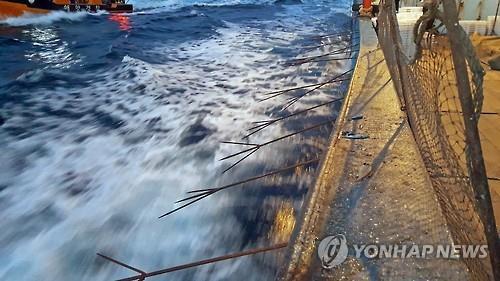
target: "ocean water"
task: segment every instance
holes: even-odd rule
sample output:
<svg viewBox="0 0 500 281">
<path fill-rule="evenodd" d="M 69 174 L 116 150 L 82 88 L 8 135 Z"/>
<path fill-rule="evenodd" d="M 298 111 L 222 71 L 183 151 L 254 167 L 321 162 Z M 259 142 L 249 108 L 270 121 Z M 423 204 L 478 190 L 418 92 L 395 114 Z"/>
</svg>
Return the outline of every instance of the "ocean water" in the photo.
<svg viewBox="0 0 500 281">
<path fill-rule="evenodd" d="M 297 57 L 320 54 L 347 46 L 351 42 L 348 38 L 335 36 L 318 40 L 317 35 L 351 30 L 350 1 L 303 0 L 299 1 L 232 0 L 194 1 L 135 1 L 134 13 L 128 15 L 51 13 L 46 15 L 4 19 L 0 21 L 0 279 L 34 281 L 111 280 L 136 274 L 96 257 L 97 252 L 103 253 L 146 271 L 150 271 L 206 258 L 287 241 L 308 189 L 313 185 L 316 165 L 312 165 L 218 193 L 160 220 L 158 216 L 176 207 L 175 202 L 192 189 L 219 186 L 320 156 L 326 148 L 332 126 L 325 126 L 264 147 L 229 172 L 221 174 L 232 162 L 218 159 L 242 149 L 236 145 L 222 144 L 226 140 L 240 141 L 254 121 L 278 117 L 342 96 L 349 82 L 334 84 L 310 94 L 290 108 L 282 110 L 288 96 L 260 102 L 267 91 L 321 82 L 353 67 L 352 59 L 292 66 L 284 62 Z M 272 280 L 283 261 L 283 251 L 217 263 L 151 279 L 156 280 Z M 261 143 L 328 120 L 334 120 L 340 107 L 338 102 L 274 125 L 250 138 L 250 142 Z M 341 39 L 337 43 L 321 48 L 306 47 Z"/>
</svg>

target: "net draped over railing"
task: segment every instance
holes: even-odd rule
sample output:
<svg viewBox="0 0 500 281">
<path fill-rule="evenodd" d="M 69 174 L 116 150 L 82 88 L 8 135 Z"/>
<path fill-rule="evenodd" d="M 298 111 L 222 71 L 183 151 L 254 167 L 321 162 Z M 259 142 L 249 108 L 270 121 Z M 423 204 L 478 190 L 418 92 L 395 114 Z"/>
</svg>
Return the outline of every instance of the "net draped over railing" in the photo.
<svg viewBox="0 0 500 281">
<path fill-rule="evenodd" d="M 475 54 L 471 42 L 461 27 L 457 24 L 455 0 L 444 0 L 441 7 L 434 2 L 420 19 L 410 28 L 399 27 L 396 15 L 393 0 L 381 0 L 381 12 L 378 17 L 378 36 L 396 91 L 407 114 L 411 128 L 437 197 L 455 245 L 488 245 L 490 259 L 463 259 L 470 272 L 470 280 L 498 280 L 499 255 L 498 240 L 488 187 L 477 127 L 483 101 L 482 84 L 484 72 Z M 408 49 L 403 47 L 401 36 L 410 34 L 415 38 L 416 50 L 410 56 Z M 446 28 L 445 35 L 439 34 L 431 27 L 433 22 L 442 23 Z"/>
</svg>

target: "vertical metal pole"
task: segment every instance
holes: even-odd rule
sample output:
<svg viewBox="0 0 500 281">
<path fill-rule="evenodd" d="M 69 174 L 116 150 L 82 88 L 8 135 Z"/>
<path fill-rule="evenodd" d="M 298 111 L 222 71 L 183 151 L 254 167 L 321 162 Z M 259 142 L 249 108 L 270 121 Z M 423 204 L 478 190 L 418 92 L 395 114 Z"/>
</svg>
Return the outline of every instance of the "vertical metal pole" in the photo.
<svg viewBox="0 0 500 281">
<path fill-rule="evenodd" d="M 496 35 L 495 29 L 497 21 L 500 5 L 500 0 L 499 0 L 497 5 L 494 21 L 491 32 L 490 31 L 490 35 Z"/>
<path fill-rule="evenodd" d="M 465 51 L 459 35 L 461 31 L 458 21 L 457 9 L 455 0 L 443 0 L 444 14 L 444 22 L 446 26 L 451 46 L 459 97 L 461 102 L 465 128 L 465 134 L 467 146 L 470 157 L 469 175 L 476 199 L 479 214 L 484 225 L 485 231 L 493 273 L 494 280 L 500 280 L 500 248 L 498 237 L 487 179 L 486 171 L 483 159 L 478 128 L 478 121 L 475 116 L 472 104 L 473 103 L 468 75 L 467 65 L 465 59 Z"/>
</svg>

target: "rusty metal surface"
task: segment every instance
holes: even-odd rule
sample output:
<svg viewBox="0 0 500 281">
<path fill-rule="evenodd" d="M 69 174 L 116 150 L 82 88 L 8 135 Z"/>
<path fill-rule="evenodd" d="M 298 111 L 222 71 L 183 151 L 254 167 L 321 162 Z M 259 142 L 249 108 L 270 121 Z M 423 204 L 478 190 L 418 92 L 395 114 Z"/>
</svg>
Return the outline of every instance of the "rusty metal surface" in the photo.
<svg viewBox="0 0 500 281">
<path fill-rule="evenodd" d="M 401 245 L 424 244 L 450 244 L 451 240 L 446 224 L 420 155 L 399 103 L 382 51 L 377 47 L 377 39 L 370 22 L 361 20 L 360 26 L 361 40 L 361 49 L 353 79 L 327 155 L 323 163 L 317 182 L 306 203 L 305 210 L 293 237 L 289 257 L 290 262 L 281 273 L 279 280 L 468 280 L 467 269 L 460 260 L 429 259 L 357 259 L 350 250 L 348 260 L 334 269 L 323 269 L 316 253 L 316 247 L 322 238 L 329 235 L 344 234 L 349 244 L 397 244 Z M 368 139 L 350 140 L 341 137 L 343 131 L 369 135 Z M 362 114 L 364 119 L 352 121 L 349 117 Z"/>
</svg>

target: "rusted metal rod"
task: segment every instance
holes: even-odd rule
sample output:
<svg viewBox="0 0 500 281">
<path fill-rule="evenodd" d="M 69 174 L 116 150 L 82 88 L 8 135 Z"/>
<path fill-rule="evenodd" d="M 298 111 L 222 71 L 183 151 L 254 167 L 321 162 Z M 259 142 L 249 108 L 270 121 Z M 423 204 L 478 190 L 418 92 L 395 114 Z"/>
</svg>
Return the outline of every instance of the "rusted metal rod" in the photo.
<svg viewBox="0 0 500 281">
<path fill-rule="evenodd" d="M 478 208 L 480 217 L 483 222 L 489 249 L 489 257 L 493 266 L 493 279 L 500 280 L 500 267 L 494 265 L 500 264 L 500 244 L 496 227 L 487 178 L 480 140 L 478 125 L 478 121 L 475 116 L 470 83 L 468 77 L 468 70 L 465 55 L 464 43 L 460 39 L 460 35 L 465 33 L 459 24 L 456 4 L 456 0 L 442 0 L 445 15 L 444 22 L 447 28 L 452 51 L 452 55 L 454 70 L 457 80 L 458 93 L 463 113 L 463 120 L 466 134 L 465 135 L 468 153 L 470 157 L 469 171 L 474 192 L 476 199 L 482 208 Z"/>
<path fill-rule="evenodd" d="M 306 91 L 306 92 L 295 97 L 290 98 L 287 103 L 282 109 L 282 110 L 286 110 L 287 109 L 300 100 L 300 99 L 327 84 L 325 82 L 325 84 L 317 86 L 310 90 Z"/>
<path fill-rule="evenodd" d="M 147 273 L 141 270 L 124 263 L 112 258 L 107 256 L 100 253 L 97 253 L 98 256 L 114 263 L 131 270 L 137 272 L 141 274 L 141 276 L 145 276 L 143 275 Z"/>
<path fill-rule="evenodd" d="M 246 130 L 251 131 L 252 131 L 261 127 L 266 126 L 267 126 L 276 122 L 281 121 L 288 118 L 299 115 L 323 106 L 328 105 L 335 102 L 343 100 L 345 98 L 341 97 L 343 98 L 339 98 L 328 101 L 303 110 L 298 111 L 285 116 L 273 119 L 257 121 L 253 122 L 255 124 L 260 124 L 255 126 L 248 129 Z"/>
<path fill-rule="evenodd" d="M 287 104 L 282 108 L 284 110 L 291 106 L 299 100 L 310 93 L 328 84 L 329 81 L 315 87 L 296 97 L 291 98 Z M 333 80 L 346 74 L 353 71 L 355 69 L 351 69 L 339 75 L 332 79 Z"/>
<path fill-rule="evenodd" d="M 353 35 L 358 35 L 359 33 L 359 31 L 344 31 L 346 32 L 341 32 L 326 34 L 313 36 L 312 38 L 320 39 L 322 38 L 336 36 L 348 35 L 346 36 Z"/>
<path fill-rule="evenodd" d="M 187 192 L 189 193 L 187 194 L 192 193 L 197 193 L 197 194 L 175 201 L 176 204 L 179 203 L 191 200 L 199 197 L 202 196 L 212 193 L 212 190 L 208 189 L 208 191 L 200 190 Z"/>
<path fill-rule="evenodd" d="M 330 52 L 320 55 L 305 57 L 298 58 L 291 60 L 286 63 L 288 65 L 297 65 L 306 63 L 318 58 L 321 58 L 333 55 L 340 54 L 344 53 L 347 50 L 360 45 L 358 44 L 353 44 L 355 45 L 350 45 L 346 47 Z"/>
<path fill-rule="evenodd" d="M 185 201 L 196 198 L 196 199 L 192 201 L 174 209 L 158 217 L 158 218 L 162 218 L 180 210 L 211 195 L 219 191 L 232 187 L 253 181 L 266 177 L 284 172 L 292 169 L 319 161 L 319 157 L 315 159 L 305 161 L 283 168 L 260 175 L 249 178 L 233 183 L 214 188 L 210 188 L 193 190 L 186 192 L 189 194 L 196 193 L 200 193 L 190 197 L 178 201 L 180 202 Z"/>
<path fill-rule="evenodd" d="M 335 61 L 350 60 L 356 58 L 351 56 L 349 57 L 335 58 L 321 59 L 317 59 L 311 60 L 304 62 L 302 62 L 295 65 L 299 65 L 309 63 L 324 62 L 331 61 Z"/>
<path fill-rule="evenodd" d="M 258 146 L 258 144 L 245 142 L 241 142 L 227 141 L 221 141 L 221 143 L 228 144 L 244 145 L 251 146 Z"/>
<path fill-rule="evenodd" d="M 495 31 L 498 16 L 500 7 L 500 0 L 499 0 L 497 6 L 494 20 L 491 33 L 489 34 L 492 35 L 497 35 Z"/>
<path fill-rule="evenodd" d="M 259 146 L 257 147 L 248 153 L 243 157 L 231 165 L 222 172 L 223 174 L 233 168 L 238 164 L 240 163 L 249 157 L 257 151 L 261 147 Z"/>
<path fill-rule="evenodd" d="M 328 84 L 336 83 L 350 80 L 350 78 L 342 78 L 340 79 L 331 79 L 324 82 L 317 83 L 308 85 L 291 88 L 283 90 L 276 91 L 267 93 L 265 95 L 273 95 L 260 100 L 258 101 L 260 102 L 265 101 L 276 97 L 284 94 L 291 91 L 308 88 L 310 87 L 321 86 Z M 338 78 L 338 77 L 339 76 L 335 77 Z"/>
<path fill-rule="evenodd" d="M 273 171 L 257 176 L 233 183 L 219 187 L 215 188 L 201 189 L 189 191 L 188 193 L 203 192 L 218 191 L 246 183 L 259 179 L 273 175 L 281 173 L 285 171 L 309 164 L 319 161 L 319 157 L 315 159 L 309 160 L 302 162 L 283 168 Z"/>
<path fill-rule="evenodd" d="M 344 100 L 344 98 L 336 98 L 338 99 L 331 100 L 309 108 L 299 111 L 290 114 L 282 117 L 269 120 L 257 121 L 253 123 L 258 124 L 260 124 L 255 126 L 248 129 L 248 131 L 252 131 L 250 133 L 243 137 L 243 139 L 246 139 L 252 135 L 262 130 L 275 123 L 286 119 L 295 116 L 306 113 L 317 108 L 328 105 L 332 104 L 332 103 Z"/>
<path fill-rule="evenodd" d="M 171 214 L 176 212 L 189 206 L 207 197 L 213 193 L 207 193 L 202 196 L 194 200 L 176 208 L 158 217 L 158 219 L 160 219 Z"/>
<path fill-rule="evenodd" d="M 250 148 L 240 151 L 236 153 L 234 153 L 219 159 L 219 161 L 227 160 L 228 159 L 242 154 L 253 150 L 261 146 L 260 144 L 255 147 Z"/>
<path fill-rule="evenodd" d="M 167 268 L 138 275 L 125 278 L 119 279 L 116 281 L 128 281 L 143 280 L 147 278 L 164 274 L 182 270 L 199 266 L 213 263 L 236 258 L 276 250 L 284 248 L 288 246 L 287 242 L 281 243 L 267 247 L 261 248 L 252 249 L 248 250 L 225 255 L 217 257 L 211 258 L 189 263 Z M 128 265 L 125 264 L 112 259 L 101 254 L 97 254 L 100 256 L 108 260 L 112 260 L 116 263 L 120 265 L 130 269 Z"/>
<path fill-rule="evenodd" d="M 352 52 L 351 50 L 354 50 L 351 48 L 356 46 L 358 45 L 353 45 L 345 48 L 340 49 L 330 52 L 324 54 L 306 57 L 297 58 L 289 61 L 288 62 L 287 64 L 292 65 L 297 65 L 300 63 L 308 62 L 318 58 L 320 58 L 341 54 L 346 54 Z"/>
<path fill-rule="evenodd" d="M 318 45 L 310 46 L 306 46 L 302 48 L 306 51 L 308 51 L 320 48 L 327 46 L 329 46 L 343 43 L 346 41 L 338 40 L 336 41 L 332 41 Z M 352 46 L 354 46 L 353 44 Z"/>
<path fill-rule="evenodd" d="M 328 120 L 328 121 L 317 124 L 289 134 L 285 135 L 258 145 L 251 148 L 245 149 L 236 153 L 226 156 L 218 160 L 220 160 L 220 161 L 228 159 L 242 154 L 249 153 L 246 155 L 236 163 L 235 164 L 239 163 L 244 159 L 245 159 L 252 154 L 262 147 L 279 141 L 310 130 L 329 124 L 330 124 L 334 121 L 332 120 Z M 236 165 L 232 164 L 230 168 L 234 167 Z M 228 169 L 224 170 L 227 171 Z"/>
</svg>

